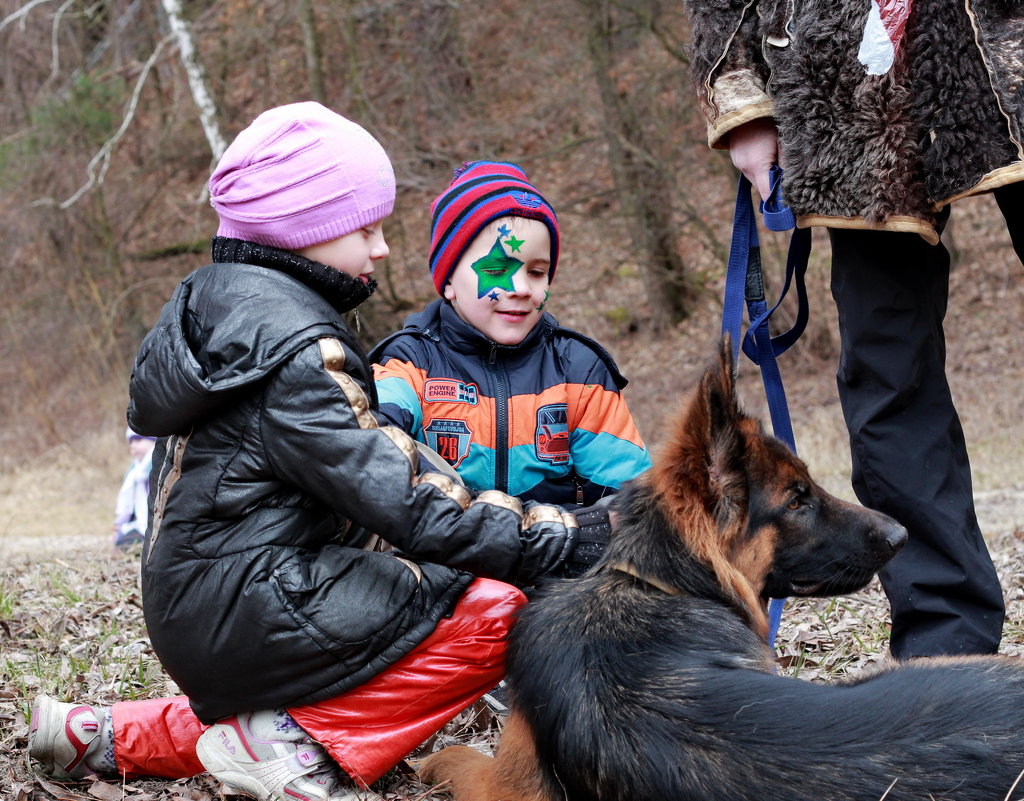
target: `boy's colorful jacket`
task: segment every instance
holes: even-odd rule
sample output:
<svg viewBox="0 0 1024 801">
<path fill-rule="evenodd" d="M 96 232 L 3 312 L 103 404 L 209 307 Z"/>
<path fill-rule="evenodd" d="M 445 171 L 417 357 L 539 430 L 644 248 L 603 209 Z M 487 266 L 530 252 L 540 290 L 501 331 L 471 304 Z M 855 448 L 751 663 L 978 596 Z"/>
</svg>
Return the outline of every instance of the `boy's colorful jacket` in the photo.
<svg viewBox="0 0 1024 801">
<path fill-rule="evenodd" d="M 233 240 L 216 239 L 214 259 L 260 263 L 214 263 L 185 277 L 140 347 L 131 381 L 130 425 L 140 433 L 162 437 L 155 450 L 151 497 L 153 513 L 141 567 L 145 618 L 154 649 L 203 722 L 244 711 L 308 704 L 335 696 L 373 677 L 420 643 L 453 607 L 474 574 L 523 585 L 559 566 L 575 545 L 576 519 L 553 506 L 529 505 L 495 491 L 475 497 L 440 473 L 418 473 L 418 451 L 412 439 L 398 428 L 377 425 L 371 367 L 343 319 L 344 305 L 331 304 L 302 267 L 314 264 L 294 255 Z M 375 532 L 397 550 L 385 553 L 365 549 L 367 532 Z"/>
<path fill-rule="evenodd" d="M 564 505 L 589 504 L 650 467 L 649 456 L 620 391 L 626 383 L 609 354 L 591 339 L 561 326 L 547 313 L 519 346 L 498 346 L 460 318 L 448 302 L 436 300 L 423 311 L 407 318 L 404 328 L 371 350 L 381 415 L 438 452 L 473 490 L 496 488 L 519 497 Z"/>
</svg>

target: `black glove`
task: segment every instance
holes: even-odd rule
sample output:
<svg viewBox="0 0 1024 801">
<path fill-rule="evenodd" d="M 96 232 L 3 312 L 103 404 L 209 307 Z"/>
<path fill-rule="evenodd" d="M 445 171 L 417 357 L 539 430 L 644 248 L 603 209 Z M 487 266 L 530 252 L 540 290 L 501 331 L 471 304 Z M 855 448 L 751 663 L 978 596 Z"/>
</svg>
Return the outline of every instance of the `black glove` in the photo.
<svg viewBox="0 0 1024 801">
<path fill-rule="evenodd" d="M 579 533 L 573 550 L 562 566 L 561 575 L 567 578 L 576 578 L 586 573 L 603 555 L 607 547 L 611 530 L 608 499 L 603 500 L 591 506 L 582 508 L 574 512 L 579 524 Z"/>
</svg>

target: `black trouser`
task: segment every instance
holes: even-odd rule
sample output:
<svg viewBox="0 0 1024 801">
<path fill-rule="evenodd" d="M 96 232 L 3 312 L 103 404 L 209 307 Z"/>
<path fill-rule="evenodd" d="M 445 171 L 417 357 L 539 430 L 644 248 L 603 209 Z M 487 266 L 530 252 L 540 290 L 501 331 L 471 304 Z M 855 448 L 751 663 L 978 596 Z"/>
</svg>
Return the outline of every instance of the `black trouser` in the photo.
<svg viewBox="0 0 1024 801">
<path fill-rule="evenodd" d="M 832 293 L 838 308 L 841 351 L 836 382 L 850 436 L 854 489 L 862 504 L 893 516 L 909 530 L 909 543 L 879 575 L 892 608 L 891 654 L 898 659 L 938 654 L 989 653 L 998 649 L 1004 614 L 1003 593 L 976 519 L 969 462 L 962 429 L 946 380 L 943 323 L 948 297 L 949 255 L 943 245 L 929 246 L 917 234 L 833 229 L 830 233 L 832 245 Z M 1018 254 L 1024 262 L 1024 182 L 995 191 Z"/>
</svg>

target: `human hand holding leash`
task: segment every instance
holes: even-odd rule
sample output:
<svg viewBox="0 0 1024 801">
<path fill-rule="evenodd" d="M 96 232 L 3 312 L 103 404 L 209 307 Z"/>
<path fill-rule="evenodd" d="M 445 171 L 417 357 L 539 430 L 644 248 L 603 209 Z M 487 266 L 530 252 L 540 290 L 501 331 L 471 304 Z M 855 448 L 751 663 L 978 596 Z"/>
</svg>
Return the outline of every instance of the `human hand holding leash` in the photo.
<svg viewBox="0 0 1024 801">
<path fill-rule="evenodd" d="M 751 182 L 756 187 L 763 201 L 767 201 L 771 193 L 769 174 L 770 168 L 780 160 L 780 146 L 775 125 L 771 119 L 761 118 L 744 124 L 732 130 L 729 134 L 729 149 L 731 158 L 734 164 Z"/>
</svg>

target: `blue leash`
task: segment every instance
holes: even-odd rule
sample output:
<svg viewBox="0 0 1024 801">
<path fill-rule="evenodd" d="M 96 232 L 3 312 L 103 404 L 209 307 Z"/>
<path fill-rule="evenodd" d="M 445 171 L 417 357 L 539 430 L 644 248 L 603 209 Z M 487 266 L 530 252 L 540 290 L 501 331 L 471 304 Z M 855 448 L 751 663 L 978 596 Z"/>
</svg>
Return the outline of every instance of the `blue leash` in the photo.
<svg viewBox="0 0 1024 801">
<path fill-rule="evenodd" d="M 776 359 L 796 341 L 806 327 L 809 315 L 805 278 L 811 246 L 811 229 L 796 229 L 794 213 L 781 201 L 782 169 L 776 166 L 770 172 L 770 197 L 759 205 L 766 228 L 772 231 L 793 230 L 787 258 L 785 282 L 777 302 L 769 309 L 765 297 L 758 233 L 751 197 L 752 184 L 742 173 L 739 180 L 723 307 L 722 334 L 731 334 L 734 364 L 741 349 L 748 358 L 760 367 L 774 435 L 796 453 L 796 448 L 783 383 Z M 774 337 L 770 334 L 769 319 L 782 302 L 794 282 L 796 286 L 798 305 L 797 319 L 789 330 Z M 768 645 L 773 647 L 781 619 L 785 599 L 772 598 L 768 608 L 769 624 Z M 750 322 L 746 335 L 740 338 L 744 305 Z"/>
</svg>

